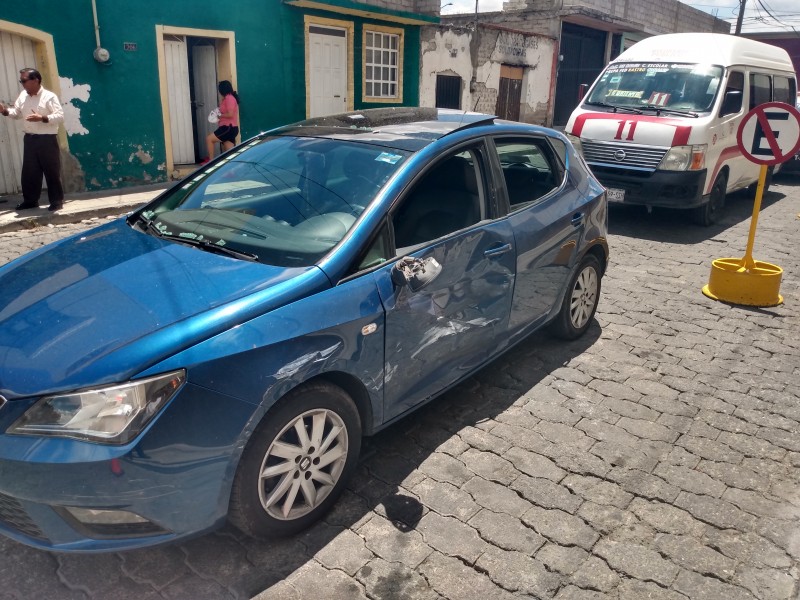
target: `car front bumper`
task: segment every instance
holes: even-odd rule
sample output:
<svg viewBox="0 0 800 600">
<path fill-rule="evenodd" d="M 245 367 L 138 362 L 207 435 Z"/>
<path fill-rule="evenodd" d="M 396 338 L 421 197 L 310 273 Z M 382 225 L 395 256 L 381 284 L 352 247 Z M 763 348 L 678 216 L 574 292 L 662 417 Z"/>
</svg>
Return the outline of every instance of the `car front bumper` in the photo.
<svg viewBox="0 0 800 600">
<path fill-rule="evenodd" d="M 85 552 L 115 551 L 155 545 L 198 534 L 221 525 L 225 520 L 233 474 L 241 451 L 243 432 L 253 415 L 256 406 L 187 383 L 142 434 L 129 445 L 117 446 L 60 438 L 1 434 L 0 439 L 0 533 L 28 545 L 47 550 Z M 136 524 L 83 523 L 69 509 L 101 510 L 106 514 L 133 514 L 139 517 Z M 3 431 L 34 401 L 9 401 L 0 412 L 0 425 Z"/>
<path fill-rule="evenodd" d="M 648 173 L 592 166 L 593 173 L 606 188 L 625 190 L 624 200 L 615 203 L 673 208 L 694 208 L 707 202 L 707 196 L 702 195 L 707 172 L 706 170 L 694 171 L 657 171 Z M 614 203 L 613 198 L 608 201 Z"/>
</svg>

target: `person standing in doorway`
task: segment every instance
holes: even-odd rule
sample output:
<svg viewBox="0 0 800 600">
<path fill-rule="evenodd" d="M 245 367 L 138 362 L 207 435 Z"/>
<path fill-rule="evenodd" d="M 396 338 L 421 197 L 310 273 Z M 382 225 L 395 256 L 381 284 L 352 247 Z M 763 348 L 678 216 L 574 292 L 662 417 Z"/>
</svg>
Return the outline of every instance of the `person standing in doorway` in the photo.
<svg viewBox="0 0 800 600">
<path fill-rule="evenodd" d="M 213 158 L 216 143 L 221 143 L 223 152 L 233 147 L 239 131 L 239 96 L 233 89 L 231 82 L 226 79 L 218 83 L 218 92 L 223 98 L 219 106 L 220 115 L 217 129 L 206 137 L 207 149 L 207 157 L 199 164 L 205 164 Z"/>
<path fill-rule="evenodd" d="M 37 208 L 42 189 L 42 177 L 44 176 L 47 186 L 50 212 L 63 208 L 63 189 L 61 181 L 61 165 L 60 150 L 57 138 L 58 127 L 64 120 L 63 109 L 56 95 L 42 86 L 42 77 L 38 70 L 31 68 L 20 69 L 20 83 L 24 89 L 12 106 L 6 106 L 0 103 L 0 114 L 15 119 L 23 119 L 24 144 L 21 183 L 24 201 L 16 206 L 17 210 Z"/>
</svg>

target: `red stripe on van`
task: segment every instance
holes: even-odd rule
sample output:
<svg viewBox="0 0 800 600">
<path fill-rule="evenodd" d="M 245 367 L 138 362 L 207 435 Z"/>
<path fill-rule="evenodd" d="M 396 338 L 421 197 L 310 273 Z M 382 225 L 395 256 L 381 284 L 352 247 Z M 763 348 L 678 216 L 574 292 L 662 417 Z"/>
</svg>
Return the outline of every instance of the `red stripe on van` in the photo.
<svg viewBox="0 0 800 600">
<path fill-rule="evenodd" d="M 577 116 L 571 134 L 579 137 L 587 120 L 622 120 L 636 122 L 647 122 L 663 124 L 674 127 L 675 131 L 671 145 L 676 146 L 684 145 L 688 144 L 689 136 L 691 132 L 691 126 L 684 125 L 682 121 L 653 116 L 619 113 L 583 113 Z"/>
<path fill-rule="evenodd" d="M 718 159 L 713 169 L 712 176 L 706 180 L 706 190 L 704 190 L 704 194 L 709 194 L 715 180 L 725 161 L 726 161 L 734 157 L 741 156 L 741 151 L 737 144 L 723 149 L 720 154 Z"/>
</svg>

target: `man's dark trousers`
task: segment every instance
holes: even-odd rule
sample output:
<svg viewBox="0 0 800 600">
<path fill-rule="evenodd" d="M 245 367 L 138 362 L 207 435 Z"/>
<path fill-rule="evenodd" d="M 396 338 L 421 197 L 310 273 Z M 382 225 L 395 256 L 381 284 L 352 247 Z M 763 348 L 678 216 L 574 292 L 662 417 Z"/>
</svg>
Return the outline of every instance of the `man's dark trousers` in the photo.
<svg viewBox="0 0 800 600">
<path fill-rule="evenodd" d="M 63 203 L 63 190 L 60 175 L 61 168 L 60 151 L 56 134 L 24 134 L 24 148 L 21 181 L 24 203 L 33 206 L 37 205 L 42 189 L 42 178 L 43 174 L 46 181 L 50 206 L 60 207 Z"/>
</svg>

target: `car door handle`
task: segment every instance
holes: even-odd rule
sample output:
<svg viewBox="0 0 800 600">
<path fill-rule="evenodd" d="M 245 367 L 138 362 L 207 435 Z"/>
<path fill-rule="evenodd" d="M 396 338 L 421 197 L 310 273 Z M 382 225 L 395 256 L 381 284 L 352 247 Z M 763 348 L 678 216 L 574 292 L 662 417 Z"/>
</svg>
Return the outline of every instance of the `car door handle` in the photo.
<svg viewBox="0 0 800 600">
<path fill-rule="evenodd" d="M 488 258 L 494 258 L 502 255 L 512 250 L 512 247 L 510 243 L 506 243 L 506 244 L 498 246 L 493 247 L 489 249 L 484 252 L 484 256 Z"/>
<path fill-rule="evenodd" d="M 584 213 L 576 213 L 572 216 L 571 220 L 571 224 L 576 227 L 582 224 L 582 223 L 584 219 Z"/>
</svg>

